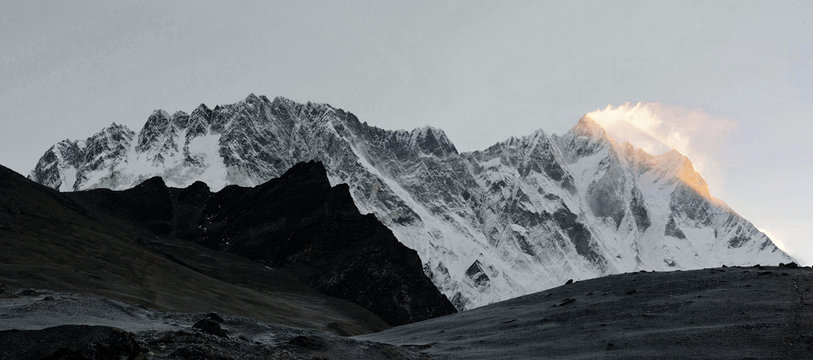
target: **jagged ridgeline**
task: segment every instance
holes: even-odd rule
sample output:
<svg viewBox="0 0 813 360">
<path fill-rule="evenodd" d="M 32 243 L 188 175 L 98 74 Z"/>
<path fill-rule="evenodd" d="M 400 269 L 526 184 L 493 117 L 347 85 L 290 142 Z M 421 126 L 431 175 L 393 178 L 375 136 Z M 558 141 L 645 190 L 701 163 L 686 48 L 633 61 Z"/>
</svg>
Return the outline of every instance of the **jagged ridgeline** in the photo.
<svg viewBox="0 0 813 360">
<path fill-rule="evenodd" d="M 659 155 L 648 154 L 627 144 L 617 144 L 592 120 L 584 117 L 565 135 L 550 135 L 541 130 L 520 138 L 512 138 L 480 151 L 460 153 L 441 130 L 429 127 L 407 131 L 384 130 L 359 121 L 353 114 L 325 104 L 302 104 L 278 97 L 273 100 L 252 94 L 243 101 L 210 109 L 202 104 L 191 113 L 155 111 L 139 133 L 115 124 L 83 141 L 62 141 L 46 151 L 29 177 L 47 186 L 66 191 L 104 187 L 116 189 L 129 188 L 152 176 L 161 176 L 169 186 L 184 187 L 200 179 L 216 190 L 230 184 L 253 186 L 280 175 L 299 161 L 323 161 L 332 184 L 347 183 L 359 211 L 376 215 L 402 243 L 418 252 L 425 272 L 458 309 L 469 308 L 553 287 L 573 278 L 581 279 L 642 269 L 665 270 L 792 261 L 770 239 L 720 201 L 712 198 L 704 181 L 686 157 L 674 151 Z"/>
</svg>

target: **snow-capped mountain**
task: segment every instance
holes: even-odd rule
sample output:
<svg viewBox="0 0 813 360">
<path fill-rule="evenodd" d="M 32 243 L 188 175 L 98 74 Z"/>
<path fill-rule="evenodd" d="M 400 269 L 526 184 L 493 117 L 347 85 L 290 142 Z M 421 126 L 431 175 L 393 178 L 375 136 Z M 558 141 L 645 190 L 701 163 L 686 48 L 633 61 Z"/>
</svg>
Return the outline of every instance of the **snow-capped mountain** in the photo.
<svg viewBox="0 0 813 360">
<path fill-rule="evenodd" d="M 317 159 L 325 164 L 332 183 L 348 183 L 360 211 L 374 213 L 405 245 L 419 252 L 426 273 L 459 309 L 466 309 L 560 285 L 569 279 L 582 279 L 635 270 L 664 270 L 793 261 L 764 234 L 709 193 L 707 185 L 687 158 L 674 150 L 655 157 L 626 143 L 616 144 L 599 125 L 586 116 L 564 135 L 550 135 L 540 130 L 521 138 L 512 138 L 480 151 L 460 153 L 441 130 L 429 127 L 409 131 L 381 129 L 359 121 L 353 114 L 324 104 L 302 104 L 278 97 L 273 100 L 252 94 L 239 103 L 211 108 L 201 105 L 191 113 L 155 111 L 138 134 L 116 123 L 83 141 L 64 140 L 48 149 L 30 175 L 31 179 L 64 192 L 98 187 L 125 189 L 158 174 L 171 186 L 184 187 L 200 179 L 216 190 L 230 184 L 253 186 L 280 175 L 297 162 Z"/>
</svg>

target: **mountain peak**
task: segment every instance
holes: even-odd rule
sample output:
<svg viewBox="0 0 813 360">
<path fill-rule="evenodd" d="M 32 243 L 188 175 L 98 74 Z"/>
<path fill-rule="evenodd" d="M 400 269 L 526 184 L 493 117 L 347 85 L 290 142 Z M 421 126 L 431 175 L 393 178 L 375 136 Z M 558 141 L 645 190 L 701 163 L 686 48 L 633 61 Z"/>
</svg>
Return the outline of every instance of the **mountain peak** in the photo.
<svg viewBox="0 0 813 360">
<path fill-rule="evenodd" d="M 671 149 L 660 156 L 663 158 L 671 162 L 679 163 L 683 164 L 688 163 L 691 165 L 691 160 L 685 155 L 679 151 L 675 149 Z"/>
<path fill-rule="evenodd" d="M 171 115 L 165 110 L 161 109 L 154 109 L 149 118 L 161 118 L 170 119 Z"/>
<path fill-rule="evenodd" d="M 710 194 L 710 191 L 707 183 L 703 178 L 696 170 L 692 161 L 687 156 L 676 150 L 673 149 L 656 157 L 660 170 L 664 175 L 673 176 L 687 186 L 692 189 L 700 195 L 709 200 L 714 200 Z"/>
<path fill-rule="evenodd" d="M 570 131 L 572 133 L 579 136 L 584 136 L 596 139 L 605 139 L 609 138 L 606 130 L 593 119 L 588 115 L 584 115 Z"/>
<path fill-rule="evenodd" d="M 116 139 L 120 139 L 124 138 L 128 139 L 134 137 L 134 132 L 126 126 L 118 124 L 114 122 L 107 126 L 103 128 L 99 131 L 86 140 L 85 139 L 85 143 L 94 139 L 99 139 L 105 137 L 112 137 Z M 63 140 L 63 142 L 67 141 L 72 142 L 69 140 Z"/>
<path fill-rule="evenodd" d="M 106 139 L 105 141 L 122 142 L 127 142 L 136 134 L 126 126 L 113 123 L 112 124 L 102 129 L 84 141 L 84 145 L 91 145 L 95 141 Z"/>
<path fill-rule="evenodd" d="M 209 112 L 210 110 L 208 106 L 206 104 L 202 103 L 196 107 L 193 111 L 193 113 L 198 112 Z"/>
<path fill-rule="evenodd" d="M 255 95 L 254 93 L 250 93 L 243 101 L 243 102 L 248 103 L 257 103 L 262 101 L 262 98 L 265 98 L 265 96 L 260 97 L 260 96 Z"/>
<path fill-rule="evenodd" d="M 443 130 L 429 126 L 413 129 L 410 134 L 410 142 L 419 149 L 427 153 L 442 156 L 449 154 L 456 154 L 457 150 L 453 144 L 448 138 Z"/>
<path fill-rule="evenodd" d="M 173 120 L 178 118 L 180 117 L 189 116 L 189 114 L 184 111 L 180 110 L 177 111 L 171 115 L 171 117 Z"/>
<path fill-rule="evenodd" d="M 158 176 L 154 176 L 145 180 L 134 188 L 143 188 L 166 189 L 167 186 L 162 177 Z"/>
<path fill-rule="evenodd" d="M 280 96 L 276 96 L 272 102 L 272 104 L 279 105 L 290 105 L 295 103 L 295 102 L 287 98 Z"/>
<path fill-rule="evenodd" d="M 116 122 L 112 122 L 111 124 L 106 127 L 106 129 L 120 129 L 124 130 L 125 129 L 129 130 L 130 129 L 126 126 L 121 124 L 117 124 Z"/>
<path fill-rule="evenodd" d="M 309 160 L 311 161 L 297 163 L 280 176 L 280 178 L 285 178 L 303 174 L 307 175 L 312 178 L 323 178 L 325 183 L 330 184 L 327 180 L 327 171 L 321 161 Z"/>
</svg>

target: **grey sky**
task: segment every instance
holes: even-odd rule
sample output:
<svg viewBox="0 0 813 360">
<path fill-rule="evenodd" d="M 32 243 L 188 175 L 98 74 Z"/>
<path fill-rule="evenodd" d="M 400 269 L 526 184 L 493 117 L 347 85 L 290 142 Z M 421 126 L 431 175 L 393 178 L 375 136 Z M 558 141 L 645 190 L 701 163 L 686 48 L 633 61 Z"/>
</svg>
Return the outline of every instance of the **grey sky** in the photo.
<svg viewBox="0 0 813 360">
<path fill-rule="evenodd" d="M 427 124 L 444 129 L 461 150 L 473 150 L 541 128 L 558 134 L 568 130 L 584 113 L 629 101 L 656 102 L 693 109 L 736 122 L 736 129 L 720 136 L 726 145 L 710 155 L 722 167 L 711 183 L 713 193 L 771 235 L 805 263 L 813 263 L 813 243 L 807 240 L 813 208 L 813 139 L 813 2 L 690 1 L 558 2 L 526 1 L 351 1 L 229 2 L 177 1 L 1 1 L 0 6 L 0 163 L 26 175 L 48 146 L 64 138 L 84 138 L 114 121 L 138 130 L 154 108 L 190 111 L 202 101 L 210 105 L 237 101 L 252 93 L 329 103 L 355 113 L 362 120 L 384 128 L 411 128 Z"/>
</svg>

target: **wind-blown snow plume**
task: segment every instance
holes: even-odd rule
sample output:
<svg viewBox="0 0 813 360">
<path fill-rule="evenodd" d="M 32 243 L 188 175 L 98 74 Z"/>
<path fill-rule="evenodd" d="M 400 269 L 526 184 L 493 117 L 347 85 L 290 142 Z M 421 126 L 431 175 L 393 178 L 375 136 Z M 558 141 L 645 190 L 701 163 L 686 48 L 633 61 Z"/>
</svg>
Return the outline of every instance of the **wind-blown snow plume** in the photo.
<svg viewBox="0 0 813 360">
<path fill-rule="evenodd" d="M 586 115 L 602 126 L 613 139 L 620 143 L 627 142 L 654 155 L 658 155 L 673 149 L 677 150 L 690 158 L 696 168 L 707 179 L 711 178 L 713 183 L 720 184 L 722 173 L 715 158 L 724 145 L 729 133 L 736 128 L 736 123 L 730 118 L 713 116 L 700 109 L 693 109 L 653 102 L 640 102 L 633 104 L 628 102 L 619 106 L 609 105 L 602 110 L 596 110 Z"/>
</svg>

